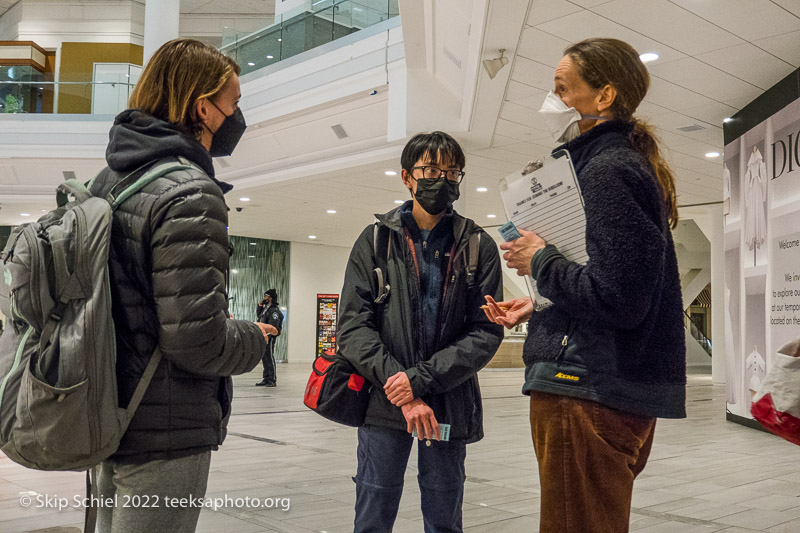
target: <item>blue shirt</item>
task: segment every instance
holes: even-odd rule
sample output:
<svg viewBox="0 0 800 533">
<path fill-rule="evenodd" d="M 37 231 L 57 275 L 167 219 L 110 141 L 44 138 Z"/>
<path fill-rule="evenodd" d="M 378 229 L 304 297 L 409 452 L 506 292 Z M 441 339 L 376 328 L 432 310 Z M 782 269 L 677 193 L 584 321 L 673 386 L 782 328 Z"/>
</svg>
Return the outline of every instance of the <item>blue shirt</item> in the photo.
<svg viewBox="0 0 800 533">
<path fill-rule="evenodd" d="M 419 269 L 420 301 L 422 316 L 422 327 L 425 336 L 423 345 L 425 349 L 426 357 L 432 355 L 436 350 L 436 343 L 438 335 L 439 310 L 444 290 L 444 284 L 454 240 L 452 221 L 452 217 L 449 213 L 444 216 L 432 230 L 420 230 L 409 208 L 403 211 L 401 215 L 404 226 L 408 229 L 412 239 Z"/>
</svg>

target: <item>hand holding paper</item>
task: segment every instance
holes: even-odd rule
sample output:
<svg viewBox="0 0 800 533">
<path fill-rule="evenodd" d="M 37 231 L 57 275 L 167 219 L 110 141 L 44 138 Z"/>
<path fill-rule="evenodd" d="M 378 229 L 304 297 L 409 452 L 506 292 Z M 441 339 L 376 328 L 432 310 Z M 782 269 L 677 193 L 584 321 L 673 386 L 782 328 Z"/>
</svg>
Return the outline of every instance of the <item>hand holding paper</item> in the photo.
<svg viewBox="0 0 800 533">
<path fill-rule="evenodd" d="M 522 236 L 519 239 L 501 244 L 499 249 L 507 251 L 502 258 L 507 262 L 507 266 L 512 269 L 516 269 L 519 276 L 531 275 L 530 264 L 534 254 L 539 250 L 546 246 L 546 242 L 535 233 L 531 231 L 519 230 Z"/>
</svg>

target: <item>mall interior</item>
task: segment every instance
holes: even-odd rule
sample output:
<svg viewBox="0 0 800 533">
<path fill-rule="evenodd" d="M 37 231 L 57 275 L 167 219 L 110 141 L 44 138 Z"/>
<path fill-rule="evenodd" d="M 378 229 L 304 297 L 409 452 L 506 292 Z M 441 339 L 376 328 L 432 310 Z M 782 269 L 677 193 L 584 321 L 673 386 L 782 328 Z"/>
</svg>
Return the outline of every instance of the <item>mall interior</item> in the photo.
<svg viewBox="0 0 800 533">
<path fill-rule="evenodd" d="M 148 58 L 167 40 L 188 36 L 218 48 L 241 66 L 241 108 L 249 126 L 232 156 L 214 159 L 217 178 L 234 186 L 226 196 L 233 253 L 230 264 L 230 312 L 237 319 L 255 320 L 254 309 L 266 289 L 275 288 L 285 319 L 276 347 L 277 387 L 256 387 L 262 367 L 234 378 L 233 410 L 225 443 L 213 454 L 207 495 L 222 498 L 256 497 L 274 504 L 257 508 L 230 504 L 201 510 L 198 532 L 352 532 L 355 500 L 356 430 L 321 418 L 303 405 L 303 394 L 314 358 L 335 344 L 336 305 L 353 241 L 375 217 L 410 199 L 399 174 L 402 146 L 417 132 L 443 130 L 458 139 L 466 153 L 465 177 L 455 208 L 502 244 L 498 228 L 509 219 L 499 190 L 502 180 L 554 149 L 554 142 L 538 110 L 553 84 L 553 72 L 568 45 L 589 37 L 613 37 L 632 44 L 649 70 L 652 86 L 635 114 L 653 125 L 676 177 L 680 220 L 673 232 L 681 278 L 687 355 L 687 419 L 658 421 L 650 462 L 634 484 L 629 530 L 648 533 L 743 532 L 800 533 L 800 448 L 762 429 L 749 413 L 753 396 L 781 345 L 800 335 L 797 277 L 798 249 L 784 244 L 800 236 L 800 2 L 795 0 L 0 0 L 0 249 L 17 226 L 31 222 L 55 207 L 55 188 L 66 179 L 89 180 L 104 168 L 108 133 L 116 114 L 123 110 Z M 506 335 L 494 359 L 479 373 L 484 405 L 485 438 L 468 447 L 463 512 L 464 532 L 537 532 L 540 488 L 530 431 L 521 354 L 527 328 L 523 324 Z M 84 511 L 71 503 L 86 490 L 82 473 L 28 470 L 0 454 L 0 532 L 82 532 Z M 413 455 L 394 532 L 423 531 Z M 517 273 L 503 265 L 504 299 L 527 296 L 529 288 Z M 45 494 L 47 505 L 22 505 L 25 496 L 36 502 Z"/>
</svg>

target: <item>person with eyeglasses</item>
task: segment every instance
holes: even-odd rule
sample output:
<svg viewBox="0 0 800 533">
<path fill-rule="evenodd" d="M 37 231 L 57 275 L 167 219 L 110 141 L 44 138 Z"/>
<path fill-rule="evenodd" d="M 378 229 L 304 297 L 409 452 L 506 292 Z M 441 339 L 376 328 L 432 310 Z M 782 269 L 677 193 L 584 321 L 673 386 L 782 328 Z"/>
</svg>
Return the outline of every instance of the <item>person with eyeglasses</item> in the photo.
<svg viewBox="0 0 800 533">
<path fill-rule="evenodd" d="M 337 350 L 371 384 L 369 404 L 364 425 L 358 429 L 355 517 L 354 532 L 392 531 L 402 494 L 404 475 L 414 439 L 418 439 L 418 479 L 425 532 L 462 532 L 462 506 L 465 471 L 466 445 L 483 438 L 481 393 L 476 373 L 492 359 L 503 337 L 502 327 L 491 322 L 481 309 L 485 296 L 499 297 L 503 292 L 498 247 L 475 222 L 456 213 L 452 204 L 459 196 L 459 185 L 464 177 L 465 156 L 457 141 L 443 132 L 416 134 L 406 145 L 401 156 L 403 186 L 409 190 L 413 199 L 385 214 L 377 216 L 377 226 L 367 226 L 355 243 L 347 266 L 341 298 Z M 385 268 L 389 291 L 387 298 L 376 303 L 375 267 Z M 378 264 L 376 255 L 387 260 Z"/>
</svg>

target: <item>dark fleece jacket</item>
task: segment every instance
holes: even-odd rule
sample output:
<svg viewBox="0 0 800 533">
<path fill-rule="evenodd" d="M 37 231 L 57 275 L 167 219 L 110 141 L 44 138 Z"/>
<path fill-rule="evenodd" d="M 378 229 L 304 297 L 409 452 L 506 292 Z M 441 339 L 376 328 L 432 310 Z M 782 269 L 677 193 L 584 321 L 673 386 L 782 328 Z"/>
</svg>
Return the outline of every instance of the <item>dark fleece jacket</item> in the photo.
<svg viewBox="0 0 800 533">
<path fill-rule="evenodd" d="M 534 390 L 593 400 L 610 407 L 641 415 L 672 418 L 685 417 L 685 343 L 682 314 L 682 295 L 676 255 L 662 196 L 652 167 L 646 158 L 632 147 L 627 137 L 632 127 L 629 122 L 611 121 L 602 123 L 559 148 L 569 152 L 574 164 L 585 203 L 588 264 L 580 265 L 567 260 L 551 245 L 535 254 L 530 269 L 541 294 L 554 302 L 554 306 L 532 314 L 523 356 L 526 364 L 525 392 Z"/>
</svg>

